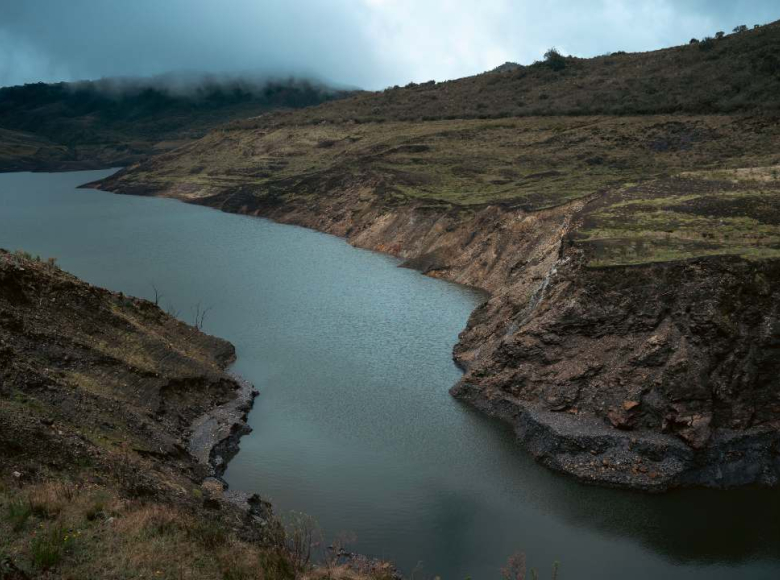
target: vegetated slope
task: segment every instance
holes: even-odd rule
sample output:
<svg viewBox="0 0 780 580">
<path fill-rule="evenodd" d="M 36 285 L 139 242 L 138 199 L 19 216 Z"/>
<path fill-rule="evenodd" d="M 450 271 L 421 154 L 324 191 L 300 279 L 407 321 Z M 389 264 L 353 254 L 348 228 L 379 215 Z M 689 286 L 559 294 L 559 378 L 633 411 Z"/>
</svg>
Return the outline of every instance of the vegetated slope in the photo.
<svg viewBox="0 0 780 580">
<path fill-rule="evenodd" d="M 378 93 L 363 93 L 335 104 L 308 110 L 296 118 L 301 122 L 343 122 L 353 120 L 358 122 L 405 121 L 465 118 L 496 118 L 543 115 L 625 115 L 679 113 L 706 114 L 754 111 L 779 112 L 780 105 L 780 21 L 759 28 L 683 46 L 642 53 L 615 53 L 589 59 L 555 56 L 529 66 L 499 67 L 495 71 L 457 80 L 439 83 L 431 82 L 391 88 Z"/>
<path fill-rule="evenodd" d="M 161 77 L 150 79 L 105 79 L 100 81 L 50 84 L 40 83 L 0 88 L 0 171 L 92 168 L 126 164 L 154 151 L 166 150 L 203 135 L 210 129 L 231 119 L 251 117 L 276 108 L 297 108 L 314 105 L 343 96 L 345 92 L 304 80 L 255 81 L 238 79 L 188 78 Z M 19 143 L 20 134 L 26 136 L 27 142 Z"/>
<path fill-rule="evenodd" d="M 168 196 L 229 211 L 263 216 L 344 236 L 356 245 L 396 254 L 425 273 L 490 290 L 491 298 L 473 314 L 454 354 L 466 372 L 453 394 L 514 424 L 521 442 L 544 464 L 590 482 L 652 490 L 684 485 L 729 486 L 780 481 L 778 430 L 780 423 L 780 383 L 776 380 L 780 231 L 775 209 L 780 201 L 780 124 L 776 115 L 778 74 L 769 64 L 749 78 L 743 74 L 755 54 L 772 61 L 780 30 L 777 24 L 715 40 L 709 50 L 693 45 L 638 55 L 617 55 L 634 65 L 606 64 L 603 59 L 538 65 L 519 81 L 511 68 L 461 81 L 355 97 L 309 109 L 234 122 L 189 145 L 121 171 L 96 186 L 116 192 Z M 473 103 L 504 104 L 524 83 L 531 93 L 550 90 L 540 115 L 487 119 L 471 118 Z M 658 109 L 637 109 L 649 114 L 627 115 L 608 103 L 637 104 L 644 92 L 627 80 L 634 67 L 642 87 L 665 86 Z M 604 114 L 585 116 L 564 106 L 578 98 L 594 102 Z M 743 105 L 721 99 L 723 83 L 745 87 Z M 439 102 L 426 109 L 423 94 L 438 95 Z M 623 72 L 607 79 L 601 72 L 615 65 Z M 695 107 L 703 94 L 717 107 Z"/>
<path fill-rule="evenodd" d="M 282 528 L 267 503 L 255 498 L 227 501 L 220 480 L 210 476 L 219 472 L 216 455 L 230 453 L 243 429 L 251 388 L 223 372 L 234 355 L 233 346 L 174 319 L 152 303 L 90 286 L 50 264 L 0 250 L 0 578 L 216 578 L 297 578 L 299 574 L 322 575 L 291 554 Z M 213 431 L 190 441 L 194 424 L 204 428 L 198 417 L 216 417 L 205 427 Z M 373 564 L 376 577 L 389 577 L 389 569 Z"/>
</svg>

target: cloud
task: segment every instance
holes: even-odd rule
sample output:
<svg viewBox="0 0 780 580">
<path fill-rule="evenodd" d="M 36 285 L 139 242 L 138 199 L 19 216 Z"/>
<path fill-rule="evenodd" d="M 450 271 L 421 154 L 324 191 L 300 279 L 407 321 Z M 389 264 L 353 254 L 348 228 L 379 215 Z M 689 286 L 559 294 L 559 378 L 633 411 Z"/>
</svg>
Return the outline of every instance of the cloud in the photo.
<svg viewBox="0 0 780 580">
<path fill-rule="evenodd" d="M 567 53 L 588 56 L 616 50 L 638 51 L 677 44 L 743 23 L 766 22 L 780 17 L 776 0 L 220 0 L 26 0 L 0 3 L 0 85 L 46 80 L 152 75 L 178 70 L 310 75 L 327 80 L 373 88 L 412 81 L 441 80 L 477 73 L 509 60 L 528 63 L 538 58 L 552 45 Z"/>
<path fill-rule="evenodd" d="M 367 25 L 385 65 L 393 70 L 403 69 L 409 80 L 448 79 L 477 73 L 496 66 L 507 60 L 528 63 L 541 58 L 548 48 L 555 46 L 564 53 L 586 57 L 619 50 L 642 51 L 686 43 L 693 36 L 711 35 L 718 29 L 729 30 L 744 21 L 766 22 L 780 16 L 780 8 L 773 2 L 752 1 L 658 0 L 486 0 L 454 2 L 450 0 L 363 0 L 371 12 Z"/>
<path fill-rule="evenodd" d="M 70 75 L 66 67 L 56 67 L 46 55 L 42 53 L 34 46 L 14 36 L 11 31 L 0 29 L 0 86 L 11 83 L 3 83 L 5 79 L 12 80 L 16 79 L 35 80 L 41 77 L 56 78 L 68 78 Z"/>
<path fill-rule="evenodd" d="M 52 78 L 53 72 L 67 70 L 71 79 L 119 75 L 149 75 L 184 69 L 214 72 L 251 71 L 262 74 L 313 74 L 333 79 L 370 84 L 377 82 L 373 52 L 365 49 L 370 43 L 355 20 L 358 16 L 349 0 L 309 0 L 294 2 L 279 0 L 225 0 L 220 2 L 201 0 L 67 0 L 25 0 L 25 2 L 0 2 L 0 40 L 0 54 L 21 46 L 34 47 L 41 67 L 37 78 L 20 59 L 6 67 L 0 84 L 18 83 L 44 77 Z"/>
</svg>

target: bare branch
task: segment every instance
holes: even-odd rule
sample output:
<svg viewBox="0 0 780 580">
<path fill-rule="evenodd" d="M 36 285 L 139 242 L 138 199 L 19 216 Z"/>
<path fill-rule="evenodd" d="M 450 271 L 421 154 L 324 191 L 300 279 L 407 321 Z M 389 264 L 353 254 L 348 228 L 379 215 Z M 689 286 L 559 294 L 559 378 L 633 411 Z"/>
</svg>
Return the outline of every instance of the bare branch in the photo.
<svg viewBox="0 0 780 580">
<path fill-rule="evenodd" d="M 159 306 L 161 301 L 164 296 L 163 294 L 158 291 L 158 289 L 154 283 L 155 282 L 151 282 L 150 284 L 153 290 L 154 294 L 154 302 L 155 306 Z"/>
<path fill-rule="evenodd" d="M 201 302 L 199 302 L 193 307 L 194 315 L 194 325 L 197 329 L 202 330 L 204 322 L 206 315 L 212 308 L 211 306 L 203 306 Z"/>
</svg>

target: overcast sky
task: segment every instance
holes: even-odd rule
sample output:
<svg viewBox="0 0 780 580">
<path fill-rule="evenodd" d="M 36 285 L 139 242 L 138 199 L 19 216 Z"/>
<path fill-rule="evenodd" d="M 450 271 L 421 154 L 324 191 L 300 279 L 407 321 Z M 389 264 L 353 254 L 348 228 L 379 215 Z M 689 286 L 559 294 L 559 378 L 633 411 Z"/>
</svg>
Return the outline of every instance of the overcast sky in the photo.
<svg viewBox="0 0 780 580">
<path fill-rule="evenodd" d="M 334 82 L 373 89 L 414 81 L 443 80 L 479 73 L 509 60 L 527 64 L 539 58 L 551 45 L 568 54 L 591 56 L 617 50 L 640 51 L 678 44 L 742 24 L 752 25 L 780 19 L 780 0 L 0 0 L 0 86 L 39 81 L 92 79 L 107 76 L 147 76 L 176 70 L 312 75 Z"/>
</svg>

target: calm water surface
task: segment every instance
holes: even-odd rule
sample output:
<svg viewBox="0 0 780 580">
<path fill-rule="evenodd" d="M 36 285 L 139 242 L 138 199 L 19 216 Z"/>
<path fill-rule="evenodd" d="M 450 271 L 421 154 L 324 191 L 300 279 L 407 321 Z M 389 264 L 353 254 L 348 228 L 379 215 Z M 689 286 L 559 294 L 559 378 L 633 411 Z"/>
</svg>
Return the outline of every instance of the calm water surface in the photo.
<svg viewBox="0 0 780 580">
<path fill-rule="evenodd" d="M 540 468 L 515 445 L 510 430 L 451 399 L 446 391 L 460 376 L 451 359 L 451 350 L 480 296 L 473 291 L 399 268 L 393 258 L 353 248 L 340 239 L 299 228 L 160 199 L 119 196 L 74 187 L 110 173 L 106 171 L 51 174 L 0 174 L 0 247 L 57 257 L 62 267 L 95 284 L 150 299 L 154 283 L 164 295 L 162 300 L 191 322 L 193 304 L 211 305 L 204 330 L 231 340 L 239 352 L 235 368 L 262 392 L 250 417 L 254 432 L 242 441 L 242 449 L 225 476 L 233 487 L 260 492 L 274 502 L 278 512 L 305 511 L 318 520 L 327 539 L 348 531 L 356 537 L 353 549 L 392 559 L 416 577 L 496 579 L 508 555 L 521 549 L 546 578 L 554 561 L 561 561 L 561 578 L 703 579 L 780 578 L 780 494 L 765 489 L 723 493 L 698 489 L 655 497 L 583 486 Z"/>
</svg>

